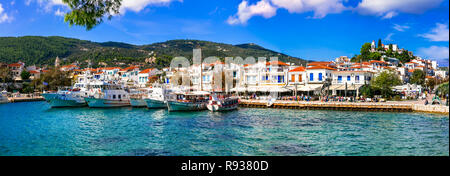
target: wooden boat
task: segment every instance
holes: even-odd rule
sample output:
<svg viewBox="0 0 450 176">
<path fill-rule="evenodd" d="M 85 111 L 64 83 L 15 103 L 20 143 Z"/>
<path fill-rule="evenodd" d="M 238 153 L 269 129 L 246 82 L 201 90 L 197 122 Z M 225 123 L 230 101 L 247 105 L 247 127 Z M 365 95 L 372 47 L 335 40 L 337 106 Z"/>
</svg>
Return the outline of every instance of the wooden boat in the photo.
<svg viewBox="0 0 450 176">
<path fill-rule="evenodd" d="M 167 106 L 169 111 L 196 111 L 205 110 L 207 109 L 206 105 L 208 104 L 209 98 L 210 93 L 209 92 L 197 91 L 199 92 L 183 93 L 174 93 L 174 99 L 168 100 L 167 102 Z"/>
</svg>

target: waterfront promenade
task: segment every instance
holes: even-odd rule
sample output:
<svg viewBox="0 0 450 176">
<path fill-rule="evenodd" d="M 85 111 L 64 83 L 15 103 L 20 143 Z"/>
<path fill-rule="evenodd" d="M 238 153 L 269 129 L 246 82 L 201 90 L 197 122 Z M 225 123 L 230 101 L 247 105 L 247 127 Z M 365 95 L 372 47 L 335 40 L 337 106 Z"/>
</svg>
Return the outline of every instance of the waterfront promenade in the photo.
<svg viewBox="0 0 450 176">
<path fill-rule="evenodd" d="M 310 101 L 288 101 L 278 100 L 274 102 L 270 107 L 267 100 L 241 100 L 240 106 L 244 107 L 267 108 L 294 109 L 316 109 L 339 110 L 362 111 L 374 111 L 397 112 L 419 112 L 438 113 L 449 114 L 449 107 L 442 105 L 425 105 L 420 101 L 399 101 L 377 102 L 332 102 Z"/>
</svg>

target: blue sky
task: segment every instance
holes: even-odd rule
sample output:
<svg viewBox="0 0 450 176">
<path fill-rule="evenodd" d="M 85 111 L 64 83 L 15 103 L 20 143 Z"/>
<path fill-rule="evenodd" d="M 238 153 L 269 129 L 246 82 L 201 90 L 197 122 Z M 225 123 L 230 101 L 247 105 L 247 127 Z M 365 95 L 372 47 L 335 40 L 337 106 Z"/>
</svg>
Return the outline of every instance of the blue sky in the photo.
<svg viewBox="0 0 450 176">
<path fill-rule="evenodd" d="M 60 0 L 0 0 L 0 36 L 22 36 L 29 35 L 70 37 L 99 42 L 112 41 L 124 42 L 134 44 L 147 44 L 175 39 L 197 39 L 232 44 L 255 43 L 267 48 L 301 58 L 313 60 L 330 60 L 340 56 L 352 56 L 358 53 L 362 44 L 374 40 L 382 39 L 384 43 L 397 43 L 401 47 L 409 50 L 422 57 L 437 60 L 443 65 L 448 65 L 449 45 L 449 0 L 301 0 L 123 0 L 123 5 L 120 14 L 89 31 L 77 26 L 70 27 L 64 20 L 63 14 L 69 10 Z"/>
</svg>

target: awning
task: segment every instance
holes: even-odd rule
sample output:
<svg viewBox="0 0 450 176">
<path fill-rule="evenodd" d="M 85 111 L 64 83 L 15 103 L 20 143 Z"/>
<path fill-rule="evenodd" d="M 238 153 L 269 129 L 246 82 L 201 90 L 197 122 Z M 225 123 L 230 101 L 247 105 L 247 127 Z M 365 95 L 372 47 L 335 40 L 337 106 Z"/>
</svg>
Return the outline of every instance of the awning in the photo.
<svg viewBox="0 0 450 176">
<path fill-rule="evenodd" d="M 323 84 L 307 84 L 309 85 L 299 86 L 297 87 L 297 91 L 316 91 L 321 89 L 322 85 Z"/>
<path fill-rule="evenodd" d="M 347 85 L 347 89 L 346 88 L 345 84 L 340 84 L 338 85 L 331 85 L 329 89 L 331 90 L 356 90 L 360 89 L 360 87 L 364 86 L 362 85 Z"/>
<path fill-rule="evenodd" d="M 292 90 L 283 87 L 275 86 L 249 86 L 248 88 L 242 87 L 235 88 L 231 89 L 232 92 L 236 92 L 234 91 L 241 92 L 246 92 L 244 91 L 253 92 L 289 92 Z"/>
</svg>

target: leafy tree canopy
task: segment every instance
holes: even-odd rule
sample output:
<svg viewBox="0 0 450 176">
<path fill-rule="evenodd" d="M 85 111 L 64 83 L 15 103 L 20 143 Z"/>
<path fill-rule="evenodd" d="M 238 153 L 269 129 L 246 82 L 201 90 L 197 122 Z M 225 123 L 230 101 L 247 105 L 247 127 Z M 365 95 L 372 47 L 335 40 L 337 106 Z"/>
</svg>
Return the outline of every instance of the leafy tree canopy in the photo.
<svg viewBox="0 0 450 176">
<path fill-rule="evenodd" d="M 410 77 L 410 82 L 411 84 L 415 84 L 424 86 L 425 84 L 425 72 L 421 70 L 417 69 L 412 73 L 411 79 Z"/>
<path fill-rule="evenodd" d="M 86 30 L 90 30 L 97 25 L 103 22 L 103 17 L 107 15 L 110 20 L 114 14 L 119 14 L 119 10 L 121 5 L 121 0 L 63 0 L 63 2 L 67 4 L 71 10 L 70 12 L 65 15 L 65 22 L 68 22 L 70 26 L 77 25 L 86 27 Z"/>
</svg>

